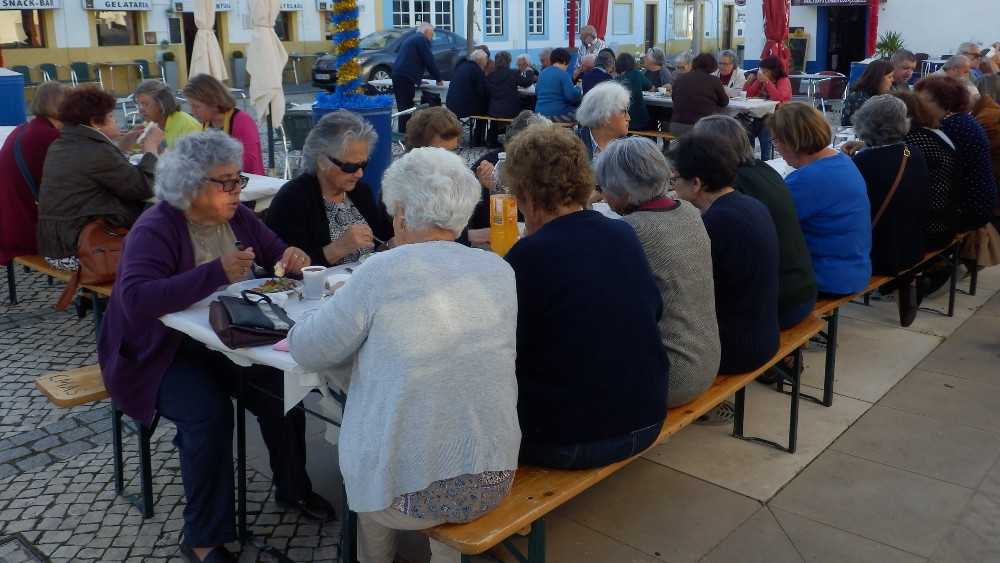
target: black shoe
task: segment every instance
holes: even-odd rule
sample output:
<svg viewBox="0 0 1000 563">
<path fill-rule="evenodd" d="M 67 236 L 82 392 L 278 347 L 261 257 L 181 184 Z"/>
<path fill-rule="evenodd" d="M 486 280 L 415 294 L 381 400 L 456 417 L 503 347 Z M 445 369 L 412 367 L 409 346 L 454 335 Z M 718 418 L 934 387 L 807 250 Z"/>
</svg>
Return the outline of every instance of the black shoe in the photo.
<svg viewBox="0 0 1000 563">
<path fill-rule="evenodd" d="M 306 519 L 312 522 L 321 523 L 326 523 L 336 520 L 336 515 L 333 506 L 325 499 L 314 492 L 310 492 L 303 500 L 297 502 L 289 501 L 284 501 L 276 496 L 275 501 L 278 506 L 287 510 L 296 510 Z"/>
<path fill-rule="evenodd" d="M 203 559 L 199 559 L 191 547 L 184 543 L 180 544 L 180 552 L 183 558 L 190 563 L 235 563 L 239 560 L 224 546 L 217 546 Z"/>
<path fill-rule="evenodd" d="M 900 323 L 901 327 L 908 327 L 914 322 L 918 309 L 917 289 L 912 285 L 905 285 L 899 291 L 899 295 L 897 301 Z"/>
</svg>

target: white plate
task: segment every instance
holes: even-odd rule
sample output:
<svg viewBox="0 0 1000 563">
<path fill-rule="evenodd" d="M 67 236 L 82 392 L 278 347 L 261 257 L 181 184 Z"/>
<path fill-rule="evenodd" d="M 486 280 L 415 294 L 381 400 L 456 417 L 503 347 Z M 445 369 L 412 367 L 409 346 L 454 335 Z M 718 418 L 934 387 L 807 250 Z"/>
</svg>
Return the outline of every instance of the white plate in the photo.
<svg viewBox="0 0 1000 563">
<path fill-rule="evenodd" d="M 255 290 L 268 280 L 276 280 L 279 278 L 257 278 L 259 279 L 246 280 L 229 285 L 226 290 L 230 295 L 239 296 L 243 290 Z M 303 285 L 301 281 L 295 280 L 289 280 L 293 282 L 293 289 L 277 292 L 265 293 L 266 295 L 279 294 L 283 294 L 287 295 L 297 291 L 301 291 Z"/>
</svg>

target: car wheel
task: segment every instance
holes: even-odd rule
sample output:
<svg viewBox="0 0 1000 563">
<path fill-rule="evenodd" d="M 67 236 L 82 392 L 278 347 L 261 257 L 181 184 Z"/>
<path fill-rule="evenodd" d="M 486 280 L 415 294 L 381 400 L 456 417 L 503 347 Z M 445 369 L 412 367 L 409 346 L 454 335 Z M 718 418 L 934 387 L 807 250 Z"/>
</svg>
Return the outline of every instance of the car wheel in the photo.
<svg viewBox="0 0 1000 563">
<path fill-rule="evenodd" d="M 390 70 L 387 66 L 377 66 L 371 73 L 369 80 L 391 80 Z M 373 86 L 369 85 L 370 90 L 377 94 L 389 94 L 393 92 L 391 86 Z"/>
</svg>

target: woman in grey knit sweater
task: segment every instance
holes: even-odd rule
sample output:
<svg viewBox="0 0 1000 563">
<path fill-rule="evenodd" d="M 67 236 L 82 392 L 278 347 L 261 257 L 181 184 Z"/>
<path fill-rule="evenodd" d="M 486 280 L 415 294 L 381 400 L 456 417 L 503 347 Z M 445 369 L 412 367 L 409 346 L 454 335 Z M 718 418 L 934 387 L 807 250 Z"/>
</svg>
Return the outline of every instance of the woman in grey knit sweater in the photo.
<svg viewBox="0 0 1000 563">
<path fill-rule="evenodd" d="M 699 211 L 688 202 L 674 200 L 667 195 L 671 170 L 668 162 L 654 143 L 641 137 L 627 137 L 611 142 L 595 161 L 596 178 L 606 202 L 634 228 L 644 249 L 663 300 L 663 314 L 659 323 L 662 340 L 670 361 L 670 373 L 668 385 L 668 407 L 672 408 L 693 401 L 713 383 L 720 363 L 720 342 L 716 316 L 710 242 Z"/>
</svg>

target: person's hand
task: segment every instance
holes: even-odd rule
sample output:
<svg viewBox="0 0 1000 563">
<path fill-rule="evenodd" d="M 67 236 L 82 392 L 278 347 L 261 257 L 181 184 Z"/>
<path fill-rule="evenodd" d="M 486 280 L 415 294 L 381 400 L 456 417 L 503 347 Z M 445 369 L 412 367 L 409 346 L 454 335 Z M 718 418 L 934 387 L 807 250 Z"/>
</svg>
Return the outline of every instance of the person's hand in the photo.
<svg viewBox="0 0 1000 563">
<path fill-rule="evenodd" d="M 490 240 L 490 228 L 483 228 L 481 229 L 470 229 L 468 232 L 468 239 L 471 244 L 488 244 Z"/>
<path fill-rule="evenodd" d="M 155 154 L 158 153 L 160 145 L 164 140 L 164 136 L 163 132 L 155 122 L 151 122 L 146 128 L 146 132 L 142 142 L 143 151 Z"/>
<path fill-rule="evenodd" d="M 840 149 L 842 153 L 846 154 L 853 157 L 860 149 L 864 148 L 865 143 L 861 141 L 853 140 L 855 141 L 847 141 L 841 145 Z"/>
<path fill-rule="evenodd" d="M 746 79 L 745 85 L 747 85 L 752 84 L 758 80 L 758 73 L 755 72 L 751 73 L 745 73 Z"/>
<path fill-rule="evenodd" d="M 476 174 L 482 186 L 490 190 L 496 189 L 495 183 L 493 179 L 494 165 L 488 161 L 485 160 L 477 167 Z"/>
<path fill-rule="evenodd" d="M 300 274 L 303 267 L 311 265 L 311 258 L 303 251 L 296 247 L 288 247 L 284 252 L 279 262 L 283 266 L 285 274 Z"/>
<path fill-rule="evenodd" d="M 666 93 L 668 96 L 672 95 L 672 84 L 667 84 L 663 86 L 666 88 Z"/>
<path fill-rule="evenodd" d="M 440 87 L 444 86 L 444 82 L 440 80 L 439 79 L 436 83 L 436 85 Z"/>
<path fill-rule="evenodd" d="M 764 84 L 770 83 L 773 82 L 767 72 L 760 72 L 758 75 L 758 80 Z"/>
<path fill-rule="evenodd" d="M 364 224 L 355 224 L 349 226 L 346 232 L 332 244 L 338 245 L 344 256 L 360 248 L 374 248 L 373 233 L 370 227 Z"/>
<path fill-rule="evenodd" d="M 129 151 L 136 143 L 138 139 L 142 134 L 146 127 L 141 123 L 135 125 L 131 128 L 121 133 L 118 138 L 117 141 L 118 146 L 122 148 L 122 150 Z"/>
<path fill-rule="evenodd" d="M 234 250 L 225 254 L 220 257 L 220 261 L 230 283 L 243 280 L 249 268 L 251 268 L 255 257 L 252 248 L 247 248 L 243 250 Z"/>
</svg>

